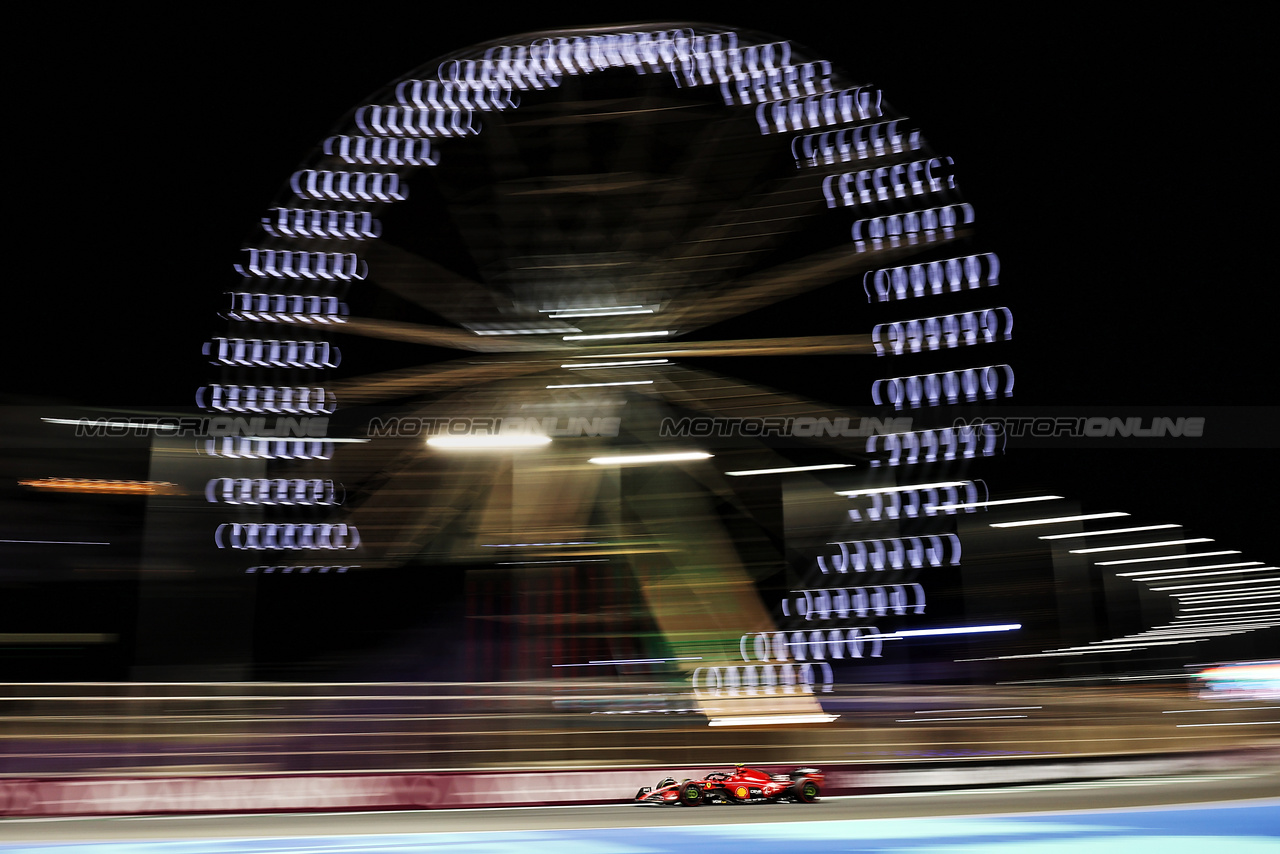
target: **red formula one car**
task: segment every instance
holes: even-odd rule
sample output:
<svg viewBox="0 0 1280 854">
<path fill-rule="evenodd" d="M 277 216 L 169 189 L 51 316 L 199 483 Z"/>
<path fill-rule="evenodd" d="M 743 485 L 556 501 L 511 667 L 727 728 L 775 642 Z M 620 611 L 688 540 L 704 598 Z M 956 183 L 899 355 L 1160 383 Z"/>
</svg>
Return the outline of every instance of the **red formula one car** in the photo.
<svg viewBox="0 0 1280 854">
<path fill-rule="evenodd" d="M 738 764 L 732 772 L 712 772 L 701 779 L 678 782 L 669 776 L 653 787 L 643 787 L 637 793 L 635 799 L 637 803 L 694 806 L 706 803 L 717 804 L 776 803 L 782 802 L 815 803 L 825 780 L 823 772 L 815 768 L 798 768 L 787 774 L 770 774 Z"/>
</svg>

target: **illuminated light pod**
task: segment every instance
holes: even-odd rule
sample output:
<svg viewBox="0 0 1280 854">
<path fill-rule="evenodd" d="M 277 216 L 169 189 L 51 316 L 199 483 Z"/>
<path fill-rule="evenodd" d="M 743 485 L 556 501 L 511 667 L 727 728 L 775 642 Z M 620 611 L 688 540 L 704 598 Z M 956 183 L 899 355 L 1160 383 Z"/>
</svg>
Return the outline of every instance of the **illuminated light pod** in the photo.
<svg viewBox="0 0 1280 854">
<path fill-rule="evenodd" d="M 832 67 L 830 61 L 820 60 L 796 65 L 786 65 L 749 71 L 741 70 L 733 72 L 717 69 L 717 75 L 720 79 L 720 89 L 727 106 L 759 104 L 830 93 L 834 89 L 831 79 Z M 685 69 L 685 83 L 692 87 L 704 82 L 689 62 Z M 790 51 L 790 44 L 781 41 L 777 46 L 788 55 Z M 760 46 L 762 50 L 772 49 L 774 44 Z"/>
<path fill-rule="evenodd" d="M 341 361 L 341 353 L 338 348 L 325 341 L 229 338 L 217 337 L 203 346 L 203 355 L 212 356 L 211 364 L 233 365 L 251 367 L 300 368 L 314 369 L 337 368 Z"/>
<path fill-rule="evenodd" d="M 856 252 L 878 251 L 887 247 L 896 248 L 905 245 L 913 246 L 922 242 L 934 242 L 940 237 L 945 240 L 954 239 L 957 226 L 972 224 L 974 220 L 973 208 L 967 202 L 898 214 L 859 220 L 852 224 L 851 237 Z"/>
<path fill-rule="evenodd" d="M 36 480 L 19 480 L 19 485 L 42 490 L 96 494 L 149 495 L 179 494 L 177 486 L 171 482 L 122 480 L 109 480 L 77 478 L 48 477 Z"/>
<path fill-rule="evenodd" d="M 777 93 L 773 100 L 799 94 L 799 87 L 805 87 L 806 93 L 813 94 L 823 87 L 814 84 L 813 80 L 824 80 L 832 74 L 830 62 L 804 63 L 805 70 L 790 64 L 792 46 L 786 41 L 737 47 L 736 33 L 714 34 L 710 36 L 694 36 L 679 32 L 671 43 L 676 61 L 669 66 L 679 85 L 685 88 L 720 84 L 727 106 L 736 103 L 724 85 L 744 81 L 755 91 L 771 90 Z M 782 93 L 783 86 L 789 87 L 788 92 Z"/>
<path fill-rule="evenodd" d="M 333 441 L 319 440 L 285 439 L 250 437 L 227 437 L 206 440 L 205 452 L 208 456 L 238 459 L 317 460 L 332 460 L 334 445 Z"/>
<path fill-rule="evenodd" d="M 861 490 L 835 493 L 852 498 L 869 498 L 872 506 L 852 508 L 848 512 L 849 521 L 859 522 L 866 521 L 894 520 L 905 518 L 931 517 L 941 515 L 954 515 L 959 511 L 950 505 L 973 504 L 977 502 L 977 492 L 973 481 Z M 959 488 L 964 488 L 967 501 L 961 498 Z M 969 513 L 977 512 L 971 507 L 963 511 Z"/>
<path fill-rule="evenodd" d="M 839 91 L 760 104 L 756 111 L 756 121 L 762 135 L 787 133 L 864 121 L 873 118 L 882 118 L 882 92 L 876 87 L 855 87 Z"/>
<path fill-rule="evenodd" d="M 317 200 L 360 202 L 389 202 L 404 201 L 407 197 L 408 188 L 403 186 L 400 177 L 394 173 L 373 173 L 321 170 L 300 170 L 290 178 L 290 187 L 298 197 Z"/>
<path fill-rule="evenodd" d="M 234 265 L 235 270 L 245 277 L 289 279 L 304 279 L 314 281 L 340 281 L 345 282 L 363 280 L 367 275 L 367 264 L 353 253 L 329 253 L 260 249 L 250 249 L 243 250 L 249 255 L 247 263 Z"/>
<path fill-rule="evenodd" d="M 519 97 L 511 82 L 493 83 L 446 80 L 405 80 L 396 86 L 395 95 L 400 107 L 411 107 L 426 111 L 499 111 L 519 107 Z M 425 165 L 436 165 L 432 162 Z"/>
<path fill-rule="evenodd" d="M 312 506 L 333 506 L 343 504 L 346 492 L 331 480 L 292 478 L 235 478 L 225 477 L 208 480 L 205 490 L 206 499 L 211 503 L 255 505 Z"/>
<path fill-rule="evenodd" d="M 479 133 L 481 129 L 472 109 L 436 109 L 391 105 L 367 105 L 355 111 L 355 122 L 360 131 L 369 136 L 416 137 L 459 137 Z"/>
<path fill-rule="evenodd" d="M 306 574 L 313 572 L 320 573 L 326 573 L 330 572 L 343 573 L 353 569 L 359 569 L 361 565 L 259 565 L 246 568 L 246 574 L 253 574 L 257 573 L 270 574 L 274 573 L 289 574 L 295 572 Z"/>
<path fill-rule="evenodd" d="M 338 135 L 327 139 L 323 145 L 324 152 L 352 165 L 403 166 L 433 166 L 439 163 L 439 154 L 433 150 L 429 140 Z"/>
<path fill-rule="evenodd" d="M 440 77 L 475 87 L 480 84 L 489 86 L 511 84 L 520 89 L 558 87 L 560 77 L 626 66 L 632 67 L 640 74 L 667 71 L 680 81 L 677 72 L 691 62 L 696 70 L 714 64 L 717 56 L 729 63 L 734 55 L 750 69 L 758 68 L 751 63 L 764 60 L 758 45 L 738 50 L 736 33 L 697 35 L 690 29 L 653 32 L 632 32 L 539 39 L 527 46 L 500 46 L 489 48 L 481 60 L 450 60 L 440 67 Z M 703 83 L 713 82 L 708 74 Z"/>
<path fill-rule="evenodd" d="M 327 296 L 275 293 L 228 292 L 231 298 L 231 309 L 223 315 L 228 319 L 238 321 L 330 324 L 345 323 L 349 309 L 346 303 L 333 296 Z"/>
<path fill-rule="evenodd" d="M 1015 379 L 1012 367 L 1006 363 L 944 372 L 879 379 L 872 383 L 872 400 L 878 405 L 892 404 L 896 410 L 957 403 L 962 399 L 972 403 L 980 397 L 991 400 L 1001 396 L 1011 397 Z"/>
<path fill-rule="evenodd" d="M 963 256 L 939 261 L 875 270 L 864 275 L 863 286 L 870 302 L 873 288 L 878 302 L 959 292 L 963 290 L 998 286 L 999 260 L 993 252 L 979 255 Z"/>
<path fill-rule="evenodd" d="M 274 208 L 262 220 L 263 230 L 274 237 L 355 240 L 375 239 L 381 236 L 381 224 L 368 212 L 326 210 L 296 208 Z"/>
<path fill-rule="evenodd" d="M 794 137 L 791 144 L 791 150 L 798 168 L 823 166 L 918 150 L 925 144 L 918 130 L 902 130 L 903 119 L 896 120 Z"/>
<path fill-rule="evenodd" d="M 1012 312 L 1006 306 L 962 313 L 877 324 L 872 331 L 872 340 L 878 356 L 889 354 L 919 353 L 925 350 L 935 351 L 1011 339 L 1013 324 Z M 888 346 L 882 343 L 882 338 L 887 338 Z"/>
<path fill-rule="evenodd" d="M 978 456 L 994 456 L 999 440 L 999 431 L 991 424 L 978 424 L 969 426 L 893 434 L 874 434 L 868 437 L 865 449 L 869 455 L 887 454 L 887 460 L 874 455 L 868 464 L 872 467 L 910 465 L 956 460 L 958 453 L 961 458 L 972 459 Z"/>
<path fill-rule="evenodd" d="M 214 539 L 218 548 L 240 550 L 296 551 L 309 550 L 354 550 L 361 544 L 357 526 L 341 523 L 221 523 L 215 531 Z"/>
<path fill-rule="evenodd" d="M 295 414 L 330 414 L 336 410 L 336 396 L 320 387 L 265 386 L 213 384 L 199 388 L 196 395 L 196 402 L 201 409 L 224 412 L 274 413 Z"/>
<path fill-rule="evenodd" d="M 830 693 L 834 680 L 831 666 L 824 661 L 815 664 L 806 662 L 798 665 L 793 663 L 714 666 L 700 666 L 694 672 L 691 679 L 694 695 L 700 699 L 728 697 L 788 694 L 811 694 L 817 691 Z"/>
<path fill-rule="evenodd" d="M 864 206 L 874 206 L 914 196 L 921 196 L 956 188 L 952 157 L 935 158 L 828 176 L 822 181 L 822 190 L 828 208 Z"/>
<path fill-rule="evenodd" d="M 959 566 L 961 556 L 961 541 L 955 533 L 916 537 L 846 541 L 830 543 L 840 548 L 840 554 L 831 556 L 830 567 L 824 554 L 817 557 L 817 566 L 824 575 L 833 572 L 841 574 L 848 572 L 850 568 L 857 572 L 903 569 L 908 566 L 912 568 L 922 568 L 925 564 L 937 568 L 944 565 Z"/>
<path fill-rule="evenodd" d="M 809 621 L 839 619 L 848 619 L 852 615 L 862 619 L 872 616 L 887 616 L 890 611 L 898 615 L 906 615 L 909 609 L 915 614 L 924 614 L 926 605 L 926 598 L 922 584 L 913 582 L 902 584 L 876 585 L 847 588 L 826 588 L 795 590 L 790 592 L 802 594 L 793 598 L 783 598 L 781 605 L 784 616 L 797 616 Z"/>
</svg>

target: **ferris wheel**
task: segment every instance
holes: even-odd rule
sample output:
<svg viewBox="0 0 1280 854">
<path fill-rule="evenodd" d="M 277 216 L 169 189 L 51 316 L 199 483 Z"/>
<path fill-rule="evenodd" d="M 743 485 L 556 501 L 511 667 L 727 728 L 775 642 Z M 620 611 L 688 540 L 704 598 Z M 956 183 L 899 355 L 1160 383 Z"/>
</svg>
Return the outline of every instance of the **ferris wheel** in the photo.
<svg viewBox="0 0 1280 854">
<path fill-rule="evenodd" d="M 806 548 L 823 574 L 837 566 L 824 543 L 839 538 L 842 567 L 909 574 L 951 553 L 955 509 L 987 498 L 968 467 L 999 450 L 992 434 L 953 428 L 938 414 L 1010 396 L 1015 377 L 999 346 L 1011 337 L 1012 312 L 1000 302 L 998 259 L 974 241 L 975 210 L 960 195 L 958 166 L 872 83 L 851 79 L 828 60 L 775 36 L 696 23 L 530 33 L 449 53 L 392 82 L 352 109 L 289 176 L 234 267 L 241 279 L 226 295 L 227 332 L 205 344 L 219 372 L 196 396 L 206 412 L 244 425 L 271 418 L 277 432 L 249 429 L 209 438 L 201 451 L 228 466 L 206 495 L 227 512 L 214 541 L 253 574 L 371 572 L 427 556 L 442 564 L 582 568 L 605 563 L 629 577 L 576 604 L 560 598 L 583 581 L 528 593 L 524 613 L 579 613 L 641 598 L 657 640 L 613 644 L 562 638 L 538 653 L 543 663 L 568 657 L 669 662 L 689 673 L 725 654 L 763 663 L 723 680 L 802 687 L 830 681 L 830 657 L 802 662 L 766 629 L 775 619 L 750 584 Z M 805 530 L 759 559 L 742 541 L 761 538 L 745 476 L 773 470 L 839 479 L 860 510 L 840 511 L 841 525 L 863 523 L 856 531 Z M 923 612 L 923 587 L 905 574 L 867 589 L 899 614 Z M 848 656 L 880 655 L 880 631 L 822 636 Z M 939 472 L 915 491 L 897 488 L 894 474 L 914 464 Z M 813 361 L 843 356 L 826 404 Z M 735 375 L 734 364 L 763 365 L 773 388 Z"/>
</svg>

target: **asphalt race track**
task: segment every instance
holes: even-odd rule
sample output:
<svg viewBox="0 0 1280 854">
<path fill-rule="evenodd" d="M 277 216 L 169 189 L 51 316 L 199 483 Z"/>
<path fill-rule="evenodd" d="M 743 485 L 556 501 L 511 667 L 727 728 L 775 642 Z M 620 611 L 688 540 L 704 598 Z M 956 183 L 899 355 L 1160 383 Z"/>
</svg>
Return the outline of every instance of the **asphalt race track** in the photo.
<svg viewBox="0 0 1280 854">
<path fill-rule="evenodd" d="M 68 854 L 191 854 L 267 852 L 321 854 L 428 851 L 476 854 L 505 851 L 564 854 L 733 850 L 737 854 L 799 850 L 807 852 L 1029 852 L 1039 854 L 1157 851 L 1161 854 L 1280 852 L 1280 771 L 1224 772 L 1180 777 L 1109 780 L 1006 788 L 832 798 L 814 805 L 706 806 L 700 808 L 616 806 L 363 813 L 56 819 L 11 819 L 0 822 L 0 852 L 59 851 Z"/>
</svg>

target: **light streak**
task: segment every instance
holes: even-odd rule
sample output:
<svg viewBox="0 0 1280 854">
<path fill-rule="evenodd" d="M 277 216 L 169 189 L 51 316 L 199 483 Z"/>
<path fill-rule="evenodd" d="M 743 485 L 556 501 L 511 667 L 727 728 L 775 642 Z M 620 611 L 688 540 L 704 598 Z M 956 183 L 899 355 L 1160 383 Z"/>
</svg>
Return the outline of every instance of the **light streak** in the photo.
<svg viewBox="0 0 1280 854">
<path fill-rule="evenodd" d="M 1274 577 L 1262 579 L 1244 579 L 1231 581 L 1217 582 L 1208 582 L 1196 584 L 1151 588 L 1154 591 L 1162 591 L 1192 589 L 1206 587 L 1212 587 L 1227 586 L 1254 583 L 1269 583 L 1275 581 L 1280 581 L 1280 577 Z M 1276 569 L 1276 567 L 1266 567 L 1269 569 Z"/>
<path fill-rule="evenodd" d="M 895 486 L 890 486 L 842 491 L 836 491 L 836 495 L 848 497 L 855 497 L 867 495 L 893 493 L 912 491 L 967 486 L 972 481 L 946 481 L 940 482 Z"/>
<path fill-rule="evenodd" d="M 482 547 L 504 548 L 521 547 L 569 546 L 588 545 L 598 545 L 599 543 L 595 541 L 567 541 L 563 542 L 524 543 L 504 544 L 482 544 Z"/>
<path fill-rule="evenodd" d="M 953 510 L 979 508 L 1015 504 L 1037 502 L 1051 500 L 1061 500 L 1063 496 L 1047 495 L 1031 497 L 956 504 L 931 505 L 937 510 Z"/>
<path fill-rule="evenodd" d="M 569 341 L 594 340 L 617 339 L 647 337 L 663 337 L 672 334 L 668 329 L 663 331 L 656 331 L 625 333 L 616 333 L 571 335 L 563 336 L 562 340 Z"/>
<path fill-rule="evenodd" d="M 1199 619 L 1208 618 L 1212 619 L 1233 618 L 1256 618 L 1273 620 L 1277 618 L 1268 615 L 1280 613 L 1280 608 L 1261 608 L 1262 605 L 1280 604 L 1276 603 L 1265 602 L 1252 606 L 1242 606 L 1249 609 L 1216 614 L 1197 614 L 1177 615 L 1174 619 Z M 1217 606 L 1220 607 L 1230 607 L 1235 608 L 1240 606 Z M 1202 610 L 1200 609 L 1186 609 L 1190 610 Z"/>
<path fill-rule="evenodd" d="M 853 467 L 853 464 L 820 464 L 818 465 L 785 467 L 765 469 L 730 471 L 724 473 L 729 476 L 747 476 L 769 474 L 777 474 L 836 469 L 848 467 Z"/>
<path fill-rule="evenodd" d="M 1103 566 L 1126 565 L 1138 563 L 1159 562 L 1171 560 L 1239 554 L 1240 550 L 1222 550 L 1198 553 L 1190 553 L 1179 555 L 1174 555 L 1095 562 L 1095 566 Z M 1185 567 L 1193 570 L 1196 567 Z"/>
<path fill-rule="evenodd" d="M 436 436 L 427 440 L 426 444 L 436 448 L 465 450 L 469 449 L 480 450 L 488 449 L 493 450 L 525 448 L 546 445 L 552 441 L 551 437 L 540 434 L 513 434 L 509 435 L 482 435 Z"/>
<path fill-rule="evenodd" d="M 711 718 L 708 722 L 710 726 L 752 726 L 778 724 L 828 723 L 837 719 L 840 715 L 830 714 L 782 714 L 778 715 L 755 715 L 725 718 Z"/>
<path fill-rule="evenodd" d="M 1037 538 L 1043 540 L 1052 540 L 1098 536 L 1174 528 L 1183 527 L 1178 524 L 1159 524 L 1157 525 L 1142 526 L 1094 531 L 1046 535 Z"/>
<path fill-rule="evenodd" d="M 600 465 L 621 465 L 704 460 L 714 456 L 708 453 L 700 452 L 685 452 L 661 453 L 589 458 L 588 463 Z"/>
<path fill-rule="evenodd" d="M 1196 572 L 1167 575 L 1161 574 L 1148 577 L 1136 578 L 1135 581 L 1152 582 L 1189 578 L 1211 577 L 1223 575 L 1236 575 L 1255 572 L 1272 570 L 1274 567 L 1261 566 L 1253 569 L 1232 569 L 1207 572 Z M 1118 577 L 1133 575 L 1127 573 L 1118 575 Z M 1252 579 L 1240 579 L 1245 582 Z"/>
<path fill-rule="evenodd" d="M 178 426 L 171 424 L 159 424 L 130 421 L 122 421 L 75 419 L 67 419 L 43 417 L 39 420 L 49 423 L 79 426 L 99 426 L 104 425 L 110 427 L 118 426 L 134 429 L 178 430 Z"/>
<path fill-rule="evenodd" d="M 1202 594 L 1179 594 L 1180 601 L 1185 604 L 1213 602 L 1263 598 L 1280 593 L 1280 586 L 1271 586 L 1273 587 L 1250 588 L 1245 591 L 1220 591 L 1231 595 L 1216 595 L 1219 591 L 1208 591 Z"/>
<path fill-rule="evenodd" d="M 74 492 L 96 494 L 118 494 L 137 495 L 170 494 L 177 491 L 176 485 L 170 482 L 122 480 L 106 480 L 79 478 L 66 478 L 48 477 L 43 479 L 18 481 L 19 485 L 40 489 L 64 492 Z"/>
<path fill-rule="evenodd" d="M 1012 522 L 990 523 L 990 527 L 1001 528 L 1021 527 L 1044 524 L 1057 524 L 1098 519 L 1125 517 L 1131 515 L 1125 512 L 1112 511 L 1108 512 L 1071 516 L 1024 520 Z"/>
<path fill-rule="evenodd" d="M 673 661 L 702 660 L 702 656 L 688 656 L 684 657 L 633 659 L 605 660 L 594 660 L 584 663 L 554 664 L 551 667 L 607 666 L 607 665 L 630 664 L 659 663 Z"/>
<path fill-rule="evenodd" d="M 633 309 L 605 310 L 592 311 L 588 310 L 549 314 L 550 319 L 602 317 L 628 315 L 651 314 L 655 313 L 653 309 L 637 308 Z"/>
<path fill-rule="evenodd" d="M 629 386 L 653 384 L 654 380 L 643 380 L 641 381 L 625 381 L 594 383 L 568 384 L 558 384 L 545 386 L 545 388 L 550 389 L 589 388 L 620 386 Z"/>
<path fill-rule="evenodd" d="M 561 326 L 553 328 L 535 328 L 513 329 L 484 330 L 476 329 L 471 330 L 474 334 L 483 336 L 508 335 L 547 334 L 556 334 L 563 333 L 567 331 L 578 331 L 571 327 Z"/>
<path fill-rule="evenodd" d="M 110 545 L 110 542 L 84 541 L 57 541 L 35 540 L 9 539 L 0 539 L 0 543 L 27 544 L 56 544 L 79 545 Z"/>
<path fill-rule="evenodd" d="M 1021 624 L 999 624 L 995 625 L 928 629 L 904 630 L 880 635 L 881 638 L 887 639 L 926 636 L 997 632 L 1021 629 Z"/>
<path fill-rule="evenodd" d="M 662 364 L 669 364 L 670 360 L 664 358 L 662 359 L 636 360 L 629 361 L 607 362 L 596 362 L 577 364 L 561 364 L 560 368 L 575 370 L 600 369 L 620 367 L 643 366 Z"/>
<path fill-rule="evenodd" d="M 1026 710 L 1034 710 L 1043 709 L 1042 705 L 1033 707 L 1004 707 L 982 708 L 946 709 L 931 709 L 914 712 L 914 714 L 945 714 L 967 712 L 1015 711 Z"/>
<path fill-rule="evenodd" d="M 971 716 L 961 717 L 927 718 L 899 719 L 895 722 L 926 722 L 949 721 L 983 720 L 1004 719 L 1014 719 L 1027 718 L 1027 715 L 1000 715 L 998 716 Z"/>
<path fill-rule="evenodd" d="M 1261 566 L 1262 561 L 1246 561 L 1242 562 L 1227 563 L 1195 567 L 1167 568 L 1148 570 L 1142 570 L 1124 573 L 1117 573 L 1117 577 L 1133 577 L 1147 575 L 1155 575 L 1168 572 L 1181 571 L 1185 569 L 1206 570 L 1225 569 L 1233 567 Z M 1256 570 L 1245 570 L 1251 572 Z"/>
<path fill-rule="evenodd" d="M 1215 541 L 1209 538 L 1189 538 L 1185 539 L 1135 544 L 1131 544 L 1103 547 L 1097 547 L 1082 549 L 1073 549 L 1068 552 L 1072 554 L 1088 554 L 1115 551 L 1132 550 L 1210 542 Z"/>
</svg>

